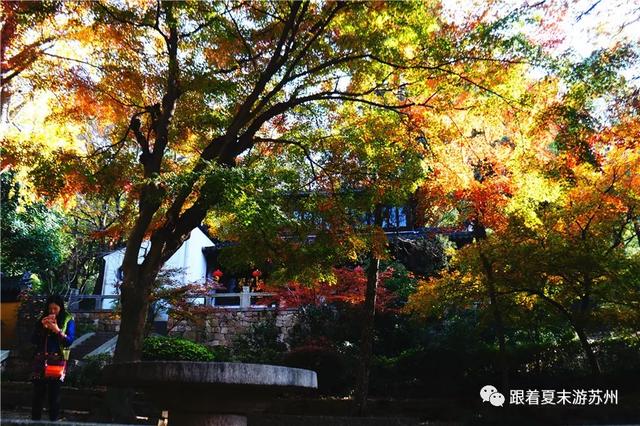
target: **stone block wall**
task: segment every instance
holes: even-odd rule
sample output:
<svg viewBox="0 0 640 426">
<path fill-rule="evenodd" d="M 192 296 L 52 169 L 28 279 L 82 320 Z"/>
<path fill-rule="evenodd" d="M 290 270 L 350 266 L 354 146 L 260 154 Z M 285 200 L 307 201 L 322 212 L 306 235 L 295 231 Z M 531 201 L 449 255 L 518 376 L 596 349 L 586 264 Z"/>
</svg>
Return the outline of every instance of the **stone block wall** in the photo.
<svg viewBox="0 0 640 426">
<path fill-rule="evenodd" d="M 180 337 L 210 346 L 230 346 L 236 336 L 243 334 L 253 325 L 266 320 L 275 319 L 275 324 L 279 331 L 279 339 L 285 342 L 296 320 L 296 309 L 290 309 L 219 309 L 221 310 L 208 313 L 196 323 L 182 321 L 176 322 L 170 318 L 168 324 L 169 336 Z"/>
<path fill-rule="evenodd" d="M 118 332 L 120 327 L 120 318 L 118 313 L 107 311 L 95 311 L 93 312 L 77 312 L 73 313 L 74 318 L 76 325 L 76 330 L 84 330 L 102 332 Z M 45 298 L 29 299 L 21 303 L 18 311 L 17 330 L 19 341 L 19 346 L 30 345 L 30 341 L 36 322 L 43 312 L 44 302 Z"/>
<path fill-rule="evenodd" d="M 120 328 L 120 319 L 119 314 L 112 312 L 81 312 L 73 314 L 76 323 L 76 327 L 82 329 L 92 329 L 92 331 L 101 332 L 118 332 Z"/>
<path fill-rule="evenodd" d="M 296 320 L 296 310 L 271 308 L 257 309 L 253 308 L 243 309 L 228 309 L 222 308 L 211 312 L 204 313 L 194 321 L 189 322 L 176 320 L 170 317 L 167 326 L 169 336 L 180 337 L 210 346 L 230 346 L 238 335 L 245 333 L 253 325 L 269 319 L 275 319 L 275 324 L 279 331 L 279 339 L 285 342 Z M 77 312 L 73 314 L 78 331 L 112 332 L 119 333 L 120 325 L 120 315 L 114 312 L 94 311 L 92 312 Z M 37 300 L 21 304 L 18 316 L 17 332 L 20 346 L 32 350 L 30 341 L 34 325 L 42 311 L 43 301 Z"/>
</svg>

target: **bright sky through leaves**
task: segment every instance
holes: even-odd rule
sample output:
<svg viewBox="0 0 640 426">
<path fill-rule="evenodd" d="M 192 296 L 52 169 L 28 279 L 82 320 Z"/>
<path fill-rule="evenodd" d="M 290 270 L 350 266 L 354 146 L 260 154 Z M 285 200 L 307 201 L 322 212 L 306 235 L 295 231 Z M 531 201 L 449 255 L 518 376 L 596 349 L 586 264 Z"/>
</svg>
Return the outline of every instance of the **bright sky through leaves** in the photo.
<svg viewBox="0 0 640 426">
<path fill-rule="evenodd" d="M 545 2 L 512 0 L 510 9 L 503 7 L 495 13 L 501 17 L 511 11 L 529 5 L 536 5 L 542 2 L 542 7 L 535 11 L 533 16 L 540 20 L 548 20 L 547 25 L 554 24 L 552 28 L 548 27 L 543 28 L 542 24 L 531 24 L 525 31 L 531 36 L 540 38 L 547 41 L 554 37 L 559 37 L 563 40 L 552 48 L 551 53 L 558 55 L 572 50 L 576 60 L 584 59 L 599 49 L 611 48 L 621 43 L 637 43 L 640 38 L 640 3 L 636 1 L 614 0 L 571 0 L 568 5 L 563 2 Z M 483 9 L 484 1 L 472 0 L 458 0 L 444 2 L 444 7 L 447 14 L 454 22 L 463 22 L 476 11 Z M 623 72 L 626 78 L 636 85 L 640 84 L 640 70 L 635 67 Z M 564 9 L 562 14 L 548 12 L 549 10 L 556 11 L 556 9 Z M 545 7 L 550 8 L 545 13 Z"/>
</svg>

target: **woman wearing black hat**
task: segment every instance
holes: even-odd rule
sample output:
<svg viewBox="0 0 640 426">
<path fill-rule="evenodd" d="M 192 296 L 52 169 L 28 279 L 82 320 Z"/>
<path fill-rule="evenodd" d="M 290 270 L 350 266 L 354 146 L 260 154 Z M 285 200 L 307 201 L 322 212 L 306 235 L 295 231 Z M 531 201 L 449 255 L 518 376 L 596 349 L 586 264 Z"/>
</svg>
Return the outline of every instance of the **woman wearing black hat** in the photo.
<svg viewBox="0 0 640 426">
<path fill-rule="evenodd" d="M 32 420 L 40 420 L 44 403 L 45 396 L 48 392 L 49 408 L 49 418 L 53 421 L 58 420 L 60 411 L 60 392 L 61 384 L 64 378 L 68 356 L 68 349 L 75 338 L 75 323 L 72 316 L 65 310 L 64 299 L 58 295 L 48 296 L 43 314 L 36 323 L 32 341 L 36 347 L 36 352 L 33 377 L 34 389 L 32 409 Z"/>
</svg>

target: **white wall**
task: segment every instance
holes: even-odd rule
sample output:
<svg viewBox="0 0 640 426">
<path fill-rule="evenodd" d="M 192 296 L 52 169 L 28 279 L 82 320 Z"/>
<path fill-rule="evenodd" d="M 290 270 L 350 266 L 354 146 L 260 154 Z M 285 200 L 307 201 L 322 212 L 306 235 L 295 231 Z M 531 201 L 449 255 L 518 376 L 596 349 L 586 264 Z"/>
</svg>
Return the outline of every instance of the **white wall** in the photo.
<svg viewBox="0 0 640 426">
<path fill-rule="evenodd" d="M 201 248 L 213 246 L 213 242 L 198 228 L 194 228 L 191 232 L 189 237 L 178 250 L 164 265 L 162 269 L 175 269 L 180 270 L 179 276 L 174 276 L 181 285 L 192 283 L 203 283 L 206 278 L 206 260 Z M 102 295 L 115 295 L 120 293 L 116 287 L 119 281 L 117 273 L 118 269 L 121 265 L 124 257 L 124 248 L 104 256 L 105 263 L 105 267 L 102 290 Z M 144 241 L 139 252 L 138 264 L 142 263 L 149 245 L 149 241 Z M 111 308 L 112 302 L 104 300 L 102 308 L 107 309 Z"/>
<path fill-rule="evenodd" d="M 185 255 L 183 265 L 185 273 L 185 283 L 196 282 L 203 284 L 206 278 L 206 260 L 202 250 L 205 247 L 210 247 L 214 245 L 212 241 L 198 228 L 191 231 L 190 238 L 182 245 L 185 249 Z"/>
</svg>

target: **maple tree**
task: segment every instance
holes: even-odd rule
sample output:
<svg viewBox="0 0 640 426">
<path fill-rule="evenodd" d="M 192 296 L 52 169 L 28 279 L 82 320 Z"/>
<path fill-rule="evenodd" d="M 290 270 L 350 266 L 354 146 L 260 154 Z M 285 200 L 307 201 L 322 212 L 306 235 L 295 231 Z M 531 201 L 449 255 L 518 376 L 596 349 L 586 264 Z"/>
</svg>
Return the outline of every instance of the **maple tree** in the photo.
<svg viewBox="0 0 640 426">
<path fill-rule="evenodd" d="M 460 306 L 486 301 L 489 305 L 514 304 L 525 313 L 540 303 L 561 316 L 576 333 L 593 374 L 600 372 L 597 359 L 589 342 L 589 330 L 631 327 L 637 322 L 638 286 L 637 273 L 640 262 L 637 251 L 632 250 L 636 236 L 627 217 L 627 207 L 620 200 L 627 197 L 633 175 L 637 176 L 637 159 L 616 164 L 627 178 L 612 179 L 612 174 L 601 174 L 594 180 L 581 176 L 576 187 L 566 191 L 566 199 L 540 205 L 536 215 L 540 222 L 533 226 L 517 216 L 512 217 L 503 232 L 492 233 L 487 239 L 466 248 L 456 255 L 455 269 L 423 286 L 413 298 L 411 304 L 413 308 L 423 312 L 428 311 L 444 301 Z"/>
<path fill-rule="evenodd" d="M 497 18 L 493 4 L 460 23 L 447 18 L 438 2 L 307 3 L 293 2 L 126 2 L 91 2 L 51 10 L 55 21 L 73 29 L 56 39 L 56 46 L 18 66 L 10 88 L 29 88 L 29 103 L 9 116 L 21 126 L 3 131 L 3 164 L 27 175 L 35 193 L 51 201 L 62 199 L 70 209 L 80 202 L 76 194 L 109 194 L 118 199 L 118 220 L 99 232 L 126 241 L 122 288 L 122 322 L 115 355 L 116 362 L 139 359 L 150 294 L 163 263 L 174 254 L 193 228 L 206 220 L 234 239 L 260 241 L 247 256 L 282 260 L 283 275 L 299 272 L 299 278 L 333 272 L 329 266 L 369 253 L 367 300 L 370 314 L 374 311 L 379 259 L 384 256 L 386 239 L 380 232 L 383 204 L 401 204 L 425 176 L 424 157 L 457 159 L 453 152 L 462 120 L 466 131 L 484 115 L 503 122 L 482 134 L 488 142 L 511 135 L 493 151 L 488 144 L 478 160 L 487 163 L 506 157 L 512 158 L 506 170 L 520 170 L 518 158 L 532 159 L 523 151 L 513 158 L 511 144 L 521 133 L 512 119 L 517 108 L 503 108 L 528 99 L 529 86 L 514 83 L 528 68 L 527 59 L 536 51 L 526 37 L 510 32 L 518 14 Z M 422 206 L 435 218 L 452 195 L 474 211 L 470 218 L 497 231 L 508 224 L 499 211 L 533 177 L 544 179 L 534 172 L 508 183 L 504 173 L 476 164 L 478 175 L 494 175 L 480 183 L 467 169 L 462 177 L 448 169 L 454 161 L 432 161 L 434 177 L 421 191 L 439 203 Z M 294 218 L 295 209 L 283 215 L 283 199 L 303 190 L 330 194 L 309 196 L 307 206 L 331 224 L 317 239 L 326 245 L 302 243 L 315 224 Z M 354 232 L 349 210 L 374 213 L 375 222 Z M 46 20 L 31 22 L 47 39 L 52 23 Z M 137 262 L 143 240 L 152 243 L 142 263 Z M 298 241 L 277 235 L 284 229 L 297 231 Z M 522 110 L 517 117 L 529 117 L 530 129 L 537 114 Z M 348 193 L 355 189 L 364 193 L 358 201 Z M 475 109 L 478 100 L 488 107 Z M 550 87 L 543 95 L 556 95 Z M 553 83 L 538 82 L 547 89 Z"/>
<path fill-rule="evenodd" d="M 180 245 L 190 230 L 204 219 L 207 210 L 222 191 L 214 185 L 227 168 L 236 165 L 236 157 L 252 146 L 257 133 L 268 122 L 292 108 L 312 101 L 360 99 L 368 92 L 319 87 L 321 76 L 337 82 L 341 73 L 358 72 L 362 62 L 374 61 L 369 54 L 359 52 L 351 45 L 348 31 L 341 35 L 330 32 L 328 27 L 339 15 L 343 20 L 369 5 L 328 4 L 322 7 L 312 4 L 267 4 L 264 10 L 258 5 L 240 3 L 236 4 L 174 3 L 142 4 L 122 9 L 98 3 L 81 17 L 91 22 L 78 39 L 86 50 L 89 65 L 60 70 L 58 91 L 74 101 L 62 104 L 56 114 L 63 114 L 69 133 L 73 124 L 95 138 L 86 144 L 87 155 L 70 149 L 56 151 L 52 161 L 41 161 L 32 175 L 46 179 L 55 174 L 60 178 L 39 188 L 48 195 L 90 190 L 104 191 L 109 185 L 129 188 L 128 198 L 139 209 L 132 216 L 123 268 L 125 279 L 122 287 L 123 325 L 116 355 L 117 360 L 136 358 L 140 344 L 139 332 L 145 319 L 147 295 L 162 264 Z M 150 252 L 140 266 L 137 262 L 140 243 L 151 236 Z M 114 178 L 107 182 L 95 174 L 109 167 Z M 5 158 L 20 160 L 10 152 Z"/>
<path fill-rule="evenodd" d="M 288 127 L 285 123 L 313 123 L 323 116 L 353 117 L 325 151 L 339 153 L 326 166 L 333 166 L 356 188 L 363 182 L 371 190 L 369 202 L 378 212 L 375 224 L 381 226 L 380 209 L 385 197 L 402 198 L 406 192 L 394 171 L 406 143 L 416 144 L 415 134 L 400 132 L 387 143 L 399 121 L 346 106 L 336 110 L 335 103 L 352 103 L 417 117 L 417 109 L 443 107 L 450 103 L 451 92 L 462 94 L 465 87 L 486 90 L 485 83 L 503 70 L 502 58 L 515 55 L 527 46 L 498 36 L 510 20 L 452 24 L 440 16 L 439 4 L 399 3 L 291 3 L 197 2 L 190 3 L 156 2 L 105 4 L 97 2 L 83 8 L 60 11 L 55 17 L 76 25 L 77 31 L 57 43 L 33 74 L 21 69 L 22 79 L 11 84 L 25 84 L 34 90 L 34 103 L 42 108 L 19 111 L 31 126 L 5 134 L 4 163 L 28 170 L 36 192 L 51 199 L 61 197 L 73 205 L 71 194 L 125 190 L 125 213 L 120 217 L 127 244 L 123 264 L 122 323 L 115 355 L 116 362 L 138 359 L 150 293 L 161 266 L 218 202 L 242 200 L 250 150 L 265 141 L 280 144 L 316 136 L 327 124 Z M 367 304 L 373 307 L 382 239 L 375 231 L 371 255 Z M 349 175 L 349 156 L 371 164 L 373 174 Z M 376 128 L 357 134 L 370 120 L 378 120 L 385 135 L 359 146 L 360 140 L 371 139 Z M 140 245 L 146 237 L 152 242 L 142 264 L 137 263 Z M 359 140 L 345 151 L 339 147 L 351 138 Z M 366 181 L 377 175 L 384 176 L 372 185 Z"/>
<path fill-rule="evenodd" d="M 37 26 L 42 25 L 44 21 L 49 21 L 48 24 L 53 24 L 51 19 L 57 11 L 60 5 L 53 2 L 35 2 L 31 1 L 19 2 L 1 2 L 2 19 L 1 32 L 2 43 L 0 47 L 0 70 L 2 77 L 0 85 L 2 91 L 1 104 L 3 113 L 12 93 L 9 89 L 11 81 L 33 65 L 45 50 L 47 44 L 53 42 L 58 35 L 55 31 L 45 32 L 32 40 L 28 40 L 26 34 L 31 26 Z"/>
<path fill-rule="evenodd" d="M 305 287 L 319 281 L 314 275 L 326 278 L 316 286 L 326 289 L 325 283 L 347 291 L 341 297 L 353 297 L 352 291 L 344 287 L 344 270 L 332 266 L 345 262 L 366 261 L 367 267 L 361 297 L 364 313 L 361 349 L 362 367 L 358 374 L 357 390 L 359 411 L 364 413 L 373 340 L 373 329 L 376 301 L 382 276 L 379 268 L 380 260 L 386 257 L 387 238 L 382 231 L 384 206 L 402 205 L 417 186 L 424 173 L 423 149 L 401 115 L 365 107 L 361 109 L 346 105 L 335 109 L 332 115 L 343 120 L 340 124 L 330 128 L 331 132 L 320 139 L 308 136 L 298 130 L 296 142 L 305 141 L 304 149 L 298 151 L 297 156 L 314 158 L 306 173 L 312 177 L 315 194 L 310 197 L 303 197 L 284 193 L 276 194 L 263 187 L 262 194 L 253 193 L 248 202 L 263 204 L 263 208 L 251 208 L 244 202 L 228 210 L 227 224 L 220 224 L 230 236 L 240 236 L 238 245 L 231 249 L 230 258 L 247 262 L 245 254 L 258 263 L 262 259 L 278 259 L 269 263 L 271 268 L 278 268 L 285 278 L 294 278 Z M 279 156 L 283 159 L 281 164 L 296 163 L 296 152 L 284 154 L 273 153 L 268 162 Z M 257 159 L 247 159 L 258 163 L 264 157 L 260 154 Z M 260 241 L 261 250 L 255 250 L 256 241 Z M 270 143 L 292 143 L 281 139 Z M 370 223 L 361 219 L 369 214 Z M 308 235 L 314 235 L 314 241 L 308 241 Z M 252 219 L 244 218 L 248 213 Z"/>
<path fill-rule="evenodd" d="M 539 306 L 558 316 L 572 328 L 583 350 L 586 362 L 594 375 L 601 371 L 590 341 L 590 332 L 625 328 L 637 321 L 636 309 L 638 292 L 637 270 L 639 266 L 637 230 L 638 172 L 637 141 L 626 131 L 637 129 L 637 93 L 617 72 L 636 57 L 623 47 L 610 52 L 598 52 L 581 63 L 565 67 L 563 93 L 559 96 L 554 88 L 562 85 L 548 82 L 530 90 L 542 90 L 538 105 L 527 118 L 511 115 L 518 123 L 514 133 L 499 127 L 504 137 L 489 136 L 491 152 L 474 155 L 482 150 L 482 143 L 469 148 L 476 158 L 457 170 L 441 169 L 438 173 L 463 183 L 447 197 L 440 198 L 456 206 L 458 212 L 479 221 L 489 229 L 475 243 L 456 254 L 453 269 L 423 285 L 412 299 L 410 309 L 419 312 L 436 312 L 449 305 L 467 306 L 477 303 L 491 313 L 498 337 L 503 367 L 503 380 L 508 370 L 505 349 L 506 341 L 504 331 L 505 311 L 526 313 Z M 442 193 L 447 190 L 435 179 L 427 185 Z M 599 113 L 596 101 L 605 102 L 608 107 L 606 115 Z M 471 138 L 478 136 L 477 131 L 471 131 Z M 488 126 L 482 133 L 495 130 Z"/>
</svg>

